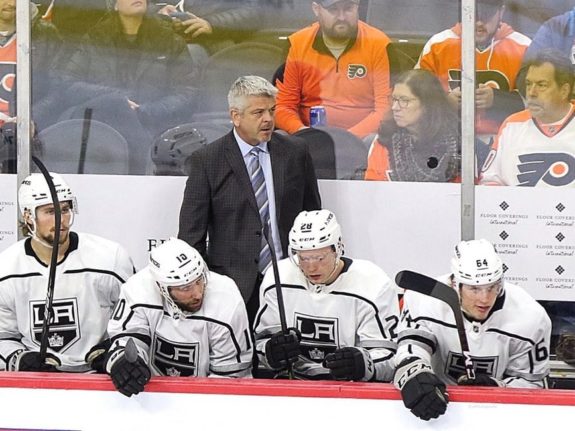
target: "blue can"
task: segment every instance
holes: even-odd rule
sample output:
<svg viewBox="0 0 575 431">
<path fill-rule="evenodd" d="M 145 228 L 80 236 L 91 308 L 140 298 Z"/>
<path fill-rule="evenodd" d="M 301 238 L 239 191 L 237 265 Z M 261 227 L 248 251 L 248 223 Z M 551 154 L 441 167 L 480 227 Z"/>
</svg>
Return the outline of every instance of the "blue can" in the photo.
<svg viewBox="0 0 575 431">
<path fill-rule="evenodd" d="M 313 106 L 310 110 L 310 127 L 322 126 L 326 126 L 327 122 L 326 114 L 326 110 L 324 106 Z"/>
</svg>

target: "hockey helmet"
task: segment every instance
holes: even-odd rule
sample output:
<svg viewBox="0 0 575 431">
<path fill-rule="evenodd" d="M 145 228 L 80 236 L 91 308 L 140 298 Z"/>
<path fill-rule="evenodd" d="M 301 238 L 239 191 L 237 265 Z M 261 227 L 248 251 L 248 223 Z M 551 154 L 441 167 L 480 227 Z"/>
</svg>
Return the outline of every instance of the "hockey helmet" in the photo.
<svg viewBox="0 0 575 431">
<path fill-rule="evenodd" d="M 344 250 L 340 225 L 337 221 L 334 213 L 325 209 L 313 211 L 303 211 L 297 216 L 289 233 L 289 242 L 290 256 L 297 251 L 303 251 L 319 249 L 328 246 L 333 246 L 338 256 L 343 255 Z"/>
<path fill-rule="evenodd" d="M 190 173 L 186 171 L 186 162 L 193 152 L 207 144 L 207 139 L 200 131 L 191 124 L 183 124 L 167 130 L 154 140 L 152 145 L 151 156 L 156 168 L 155 175 L 185 175 Z"/>
<path fill-rule="evenodd" d="M 39 173 L 33 173 L 24 179 L 19 189 L 18 196 L 19 206 L 22 217 L 28 210 L 33 219 L 36 215 L 36 209 L 41 206 L 53 203 L 50 191 L 47 183 L 43 175 Z M 73 212 L 77 214 L 77 204 L 76 199 L 69 186 L 60 174 L 54 173 L 49 173 L 54 184 L 59 202 L 71 201 Z"/>
<path fill-rule="evenodd" d="M 455 247 L 455 254 L 451 261 L 451 269 L 453 274 L 454 280 L 458 283 L 469 285 L 484 285 L 497 282 L 503 278 L 503 264 L 493 245 L 488 241 L 484 239 L 463 241 Z"/>
</svg>

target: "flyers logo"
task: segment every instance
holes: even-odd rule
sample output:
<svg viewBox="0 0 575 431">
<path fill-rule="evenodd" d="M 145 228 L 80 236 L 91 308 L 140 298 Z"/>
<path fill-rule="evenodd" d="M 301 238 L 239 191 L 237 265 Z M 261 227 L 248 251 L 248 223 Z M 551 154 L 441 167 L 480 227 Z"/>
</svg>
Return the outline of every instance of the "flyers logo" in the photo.
<svg viewBox="0 0 575 431">
<path fill-rule="evenodd" d="M 7 113 L 9 112 L 9 105 L 14 101 L 14 97 L 13 90 L 16 74 L 16 63 L 0 63 L 0 112 Z"/>
<path fill-rule="evenodd" d="M 482 357 L 472 356 L 473 367 L 476 373 L 485 374 L 491 376 L 495 376 L 497 371 L 499 356 L 488 356 Z M 460 353 L 449 351 L 446 362 L 446 374 L 456 380 L 465 373 L 465 361 L 463 355 Z"/>
<path fill-rule="evenodd" d="M 519 156 L 520 163 L 517 167 L 519 171 L 517 178 L 520 186 L 535 186 L 541 181 L 551 186 L 563 186 L 571 184 L 575 179 L 575 159 L 572 155 L 565 153 L 532 153 L 530 154 L 524 154 Z"/>
<path fill-rule="evenodd" d="M 367 73 L 367 69 L 364 65 L 358 64 L 349 64 L 348 66 L 347 75 L 349 79 L 359 78 L 363 78 L 365 77 Z"/>
<path fill-rule="evenodd" d="M 476 73 L 476 84 L 486 84 L 495 89 L 499 89 L 503 91 L 510 91 L 510 86 L 508 78 L 502 73 L 496 70 L 478 70 Z M 448 81 L 449 89 L 452 90 L 461 86 L 461 70 L 457 69 L 450 69 L 448 72 Z"/>
</svg>

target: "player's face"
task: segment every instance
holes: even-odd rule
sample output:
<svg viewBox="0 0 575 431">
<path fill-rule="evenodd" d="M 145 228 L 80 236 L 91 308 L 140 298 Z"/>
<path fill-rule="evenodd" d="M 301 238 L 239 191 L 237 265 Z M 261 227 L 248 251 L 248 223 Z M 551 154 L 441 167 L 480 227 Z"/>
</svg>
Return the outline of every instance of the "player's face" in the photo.
<svg viewBox="0 0 575 431">
<path fill-rule="evenodd" d="M 529 67 L 525 80 L 526 88 L 527 107 L 534 118 L 544 123 L 549 123 L 558 121 L 565 115 L 570 95 L 570 88 L 568 84 L 558 85 L 555 79 L 555 69 L 553 65 L 547 62 L 538 66 L 534 65 Z"/>
<path fill-rule="evenodd" d="M 270 141 L 275 123 L 274 118 L 276 106 L 275 98 L 264 96 L 247 96 L 244 110 L 231 109 L 230 113 L 235 129 L 240 137 L 249 144 L 254 146 L 260 143 Z"/>
<path fill-rule="evenodd" d="M 115 10 L 117 10 L 120 15 L 127 16 L 140 16 L 145 14 L 147 9 L 147 0 L 117 0 Z"/>
<path fill-rule="evenodd" d="M 477 45 L 481 46 L 489 43 L 499 28 L 503 13 L 504 8 L 497 8 L 487 5 L 485 6 L 479 5 L 477 12 L 477 20 L 475 26 L 475 40 Z"/>
<path fill-rule="evenodd" d="M 0 0 L 0 21 L 8 23 L 14 23 L 16 14 L 15 0 Z"/>
<path fill-rule="evenodd" d="M 470 285 L 462 284 L 460 291 L 462 309 L 470 316 L 475 319 L 480 321 L 486 319 L 496 300 L 501 288 L 501 281 L 484 285 Z"/>
<path fill-rule="evenodd" d="M 424 109 L 420 100 L 411 91 L 408 85 L 403 83 L 399 83 L 394 86 L 392 94 L 392 101 L 391 108 L 394 120 L 399 127 L 406 128 L 412 132 L 417 132 L 418 128 L 417 126 L 423 114 Z"/>
<path fill-rule="evenodd" d="M 357 34 L 358 14 L 358 4 L 350 1 L 342 0 L 326 8 L 315 2 L 311 5 L 324 35 L 331 39 L 344 41 L 351 38 Z"/>
<path fill-rule="evenodd" d="M 314 284 L 330 284 L 338 275 L 334 270 L 338 264 L 337 254 L 330 245 L 316 250 L 300 251 L 296 252 L 297 261 L 301 270 L 309 281 Z"/>
<path fill-rule="evenodd" d="M 169 294 L 177 305 L 183 310 L 191 312 L 195 312 L 199 310 L 203 303 L 205 288 L 206 285 L 204 276 L 203 275 L 195 280 L 185 285 L 168 288 Z"/>
<path fill-rule="evenodd" d="M 55 211 L 53 203 L 38 207 L 36 210 L 36 217 L 35 221 L 36 227 L 36 236 L 41 240 L 49 244 L 53 243 L 55 232 Z M 60 202 L 61 214 L 61 220 L 59 244 L 61 245 L 66 243 L 69 238 L 69 233 L 73 218 L 73 211 L 70 201 Z"/>
</svg>

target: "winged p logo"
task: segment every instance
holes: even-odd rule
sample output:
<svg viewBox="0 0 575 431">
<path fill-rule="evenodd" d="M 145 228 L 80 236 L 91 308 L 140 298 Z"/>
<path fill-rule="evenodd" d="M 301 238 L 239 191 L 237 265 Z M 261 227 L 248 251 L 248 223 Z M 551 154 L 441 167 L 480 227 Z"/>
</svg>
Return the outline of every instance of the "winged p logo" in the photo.
<svg viewBox="0 0 575 431">
<path fill-rule="evenodd" d="M 520 186 L 536 186 L 541 181 L 552 186 L 563 186 L 568 185 L 575 180 L 575 159 L 572 155 L 565 153 L 531 153 L 518 156 L 520 163 L 517 167 L 519 171 L 517 178 Z"/>
</svg>

